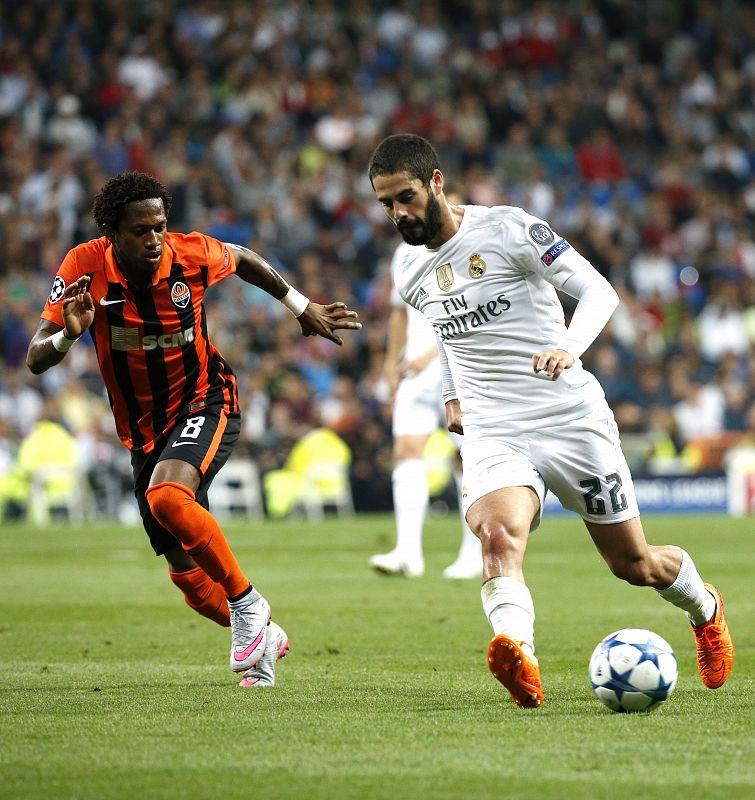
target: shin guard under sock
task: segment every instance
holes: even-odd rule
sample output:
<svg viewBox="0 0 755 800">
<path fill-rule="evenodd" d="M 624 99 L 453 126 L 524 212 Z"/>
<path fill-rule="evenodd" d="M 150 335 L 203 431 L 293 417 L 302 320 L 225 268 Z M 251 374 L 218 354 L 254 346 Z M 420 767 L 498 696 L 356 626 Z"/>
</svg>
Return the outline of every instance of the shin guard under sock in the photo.
<svg viewBox="0 0 755 800">
<path fill-rule="evenodd" d="M 230 627 L 230 615 L 225 592 L 222 587 L 208 576 L 200 566 L 184 572 L 177 572 L 169 571 L 170 579 L 183 593 L 187 605 L 201 615 L 224 627 Z"/>
<path fill-rule="evenodd" d="M 187 487 L 174 482 L 164 482 L 148 488 L 145 494 L 151 510 L 157 521 L 179 540 L 182 547 L 214 582 L 219 583 L 227 596 L 241 595 L 251 584 L 242 571 L 218 523 L 213 516 L 196 501 L 194 493 Z"/>
</svg>

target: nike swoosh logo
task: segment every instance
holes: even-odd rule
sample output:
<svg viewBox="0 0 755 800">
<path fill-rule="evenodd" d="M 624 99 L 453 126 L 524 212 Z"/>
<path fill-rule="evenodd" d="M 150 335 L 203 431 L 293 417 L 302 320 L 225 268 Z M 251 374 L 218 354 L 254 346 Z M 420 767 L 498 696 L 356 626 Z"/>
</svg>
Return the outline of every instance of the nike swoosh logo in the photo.
<svg viewBox="0 0 755 800">
<path fill-rule="evenodd" d="M 125 303 L 125 299 L 121 299 L 107 300 L 103 297 L 99 299 L 99 304 L 103 306 L 111 305 L 112 304 Z"/>
<path fill-rule="evenodd" d="M 724 675 L 726 669 L 726 665 L 725 661 L 721 660 L 718 667 L 714 669 L 711 664 L 710 672 L 716 680 L 720 680 Z"/>
<path fill-rule="evenodd" d="M 175 442 L 170 446 L 175 447 L 186 445 L 196 445 L 197 443 L 198 442 L 176 441 L 178 442 Z"/>
<path fill-rule="evenodd" d="M 248 647 L 241 651 L 236 650 L 234 653 L 234 660 L 238 662 L 242 661 L 249 657 L 256 647 L 258 647 L 262 639 L 266 633 L 266 628 L 263 628 L 255 639 Z"/>
</svg>

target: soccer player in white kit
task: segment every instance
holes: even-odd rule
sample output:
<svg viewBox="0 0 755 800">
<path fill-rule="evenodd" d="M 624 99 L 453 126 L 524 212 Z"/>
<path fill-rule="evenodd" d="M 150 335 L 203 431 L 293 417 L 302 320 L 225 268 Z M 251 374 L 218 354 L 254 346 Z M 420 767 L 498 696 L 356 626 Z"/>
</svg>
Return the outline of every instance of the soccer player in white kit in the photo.
<svg viewBox="0 0 755 800">
<path fill-rule="evenodd" d="M 403 260 L 396 284 L 402 298 L 429 318 L 437 335 L 443 375 L 443 392 L 449 430 L 463 434 L 463 510 L 470 527 L 481 540 L 484 567 L 481 602 L 494 634 L 488 648 L 488 667 L 520 707 L 537 707 L 544 701 L 539 666 L 535 656 L 533 599 L 524 581 L 523 562 L 529 534 L 538 527 L 546 491 L 551 490 L 566 508 L 580 514 L 595 544 L 614 575 L 633 585 L 649 586 L 688 615 L 695 636 L 699 671 L 706 687 L 719 688 L 728 677 L 735 654 L 719 590 L 702 580 L 689 554 L 673 545 L 654 546 L 646 542 L 629 470 L 621 450 L 616 424 L 598 381 L 583 368 L 579 358 L 604 327 L 619 302 L 609 283 L 546 223 L 513 206 L 488 207 L 450 204 L 444 194 L 444 179 L 434 147 L 420 136 L 399 134 L 381 141 L 370 159 L 369 176 L 379 202 L 406 242 L 414 246 L 414 256 Z M 578 300 L 568 329 L 557 289 Z"/>
<path fill-rule="evenodd" d="M 393 286 L 384 372 L 393 404 L 392 422 L 393 452 L 392 491 L 397 539 L 391 552 L 373 555 L 368 563 L 379 572 L 418 578 L 425 570 L 422 543 L 423 527 L 429 504 L 429 489 L 423 452 L 429 438 L 442 425 L 446 425 L 441 392 L 441 372 L 435 333 L 430 323 L 421 313 L 401 300 L 395 286 L 395 276 L 404 258 L 411 258 L 413 247 L 402 241 L 395 250 L 391 263 Z M 462 535 L 457 558 L 443 572 L 444 577 L 451 579 L 469 579 L 482 575 L 482 559 L 480 543 L 462 516 Z M 454 475 L 461 509 L 461 472 L 455 466 Z M 461 436 L 451 434 L 458 451 Z"/>
</svg>

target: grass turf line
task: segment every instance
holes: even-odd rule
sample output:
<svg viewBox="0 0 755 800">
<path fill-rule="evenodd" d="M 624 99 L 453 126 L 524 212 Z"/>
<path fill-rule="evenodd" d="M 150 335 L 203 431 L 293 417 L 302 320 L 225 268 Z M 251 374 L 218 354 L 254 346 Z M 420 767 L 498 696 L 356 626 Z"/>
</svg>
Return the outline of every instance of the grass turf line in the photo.
<svg viewBox="0 0 755 800">
<path fill-rule="evenodd" d="M 649 517 L 644 521 L 650 542 L 672 542 L 689 549 L 703 576 L 721 587 L 738 650 L 734 670 L 727 685 L 714 693 L 703 687 L 696 672 L 692 636 L 682 616 L 648 590 L 629 587 L 609 575 L 578 518 L 549 517 L 531 540 L 525 569 L 537 609 L 536 642 L 543 673 L 546 704 L 536 711 L 517 709 L 485 667 L 485 651 L 491 633 L 481 611 L 478 581 L 448 582 L 439 573 L 454 558 L 459 528 L 455 517 L 430 520 L 426 528 L 427 576 L 410 581 L 371 574 L 366 559 L 392 545 L 393 521 L 389 514 L 303 524 L 299 521 L 225 526 L 235 550 L 291 638 L 292 654 L 280 664 L 278 686 L 272 690 L 241 690 L 227 667 L 228 632 L 191 613 L 167 578 L 164 562 L 151 556 L 145 535 L 137 528 L 52 526 L 43 531 L 5 525 L 0 541 L 3 574 L 0 595 L 0 798 L 214 798 L 240 794 L 278 798 L 486 798 L 512 794 L 519 798 L 746 798 L 755 794 L 753 727 L 753 520 Z M 615 629 L 634 626 L 654 629 L 674 646 L 680 666 L 679 684 L 667 704 L 648 715 L 617 715 L 604 709 L 593 696 L 587 680 L 587 660 L 598 640 Z"/>
</svg>

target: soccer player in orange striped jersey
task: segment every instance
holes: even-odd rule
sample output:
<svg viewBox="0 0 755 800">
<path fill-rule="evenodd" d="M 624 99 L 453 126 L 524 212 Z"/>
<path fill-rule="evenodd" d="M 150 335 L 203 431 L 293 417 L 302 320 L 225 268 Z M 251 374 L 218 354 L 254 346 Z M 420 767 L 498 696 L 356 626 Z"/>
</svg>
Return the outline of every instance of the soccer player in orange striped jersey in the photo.
<svg viewBox="0 0 755 800">
<path fill-rule="evenodd" d="M 304 336 L 320 335 L 340 345 L 337 329 L 358 330 L 357 314 L 340 301 L 320 306 L 293 289 L 261 256 L 239 245 L 224 243 L 200 233 L 180 234 L 166 231 L 171 200 L 168 189 L 147 174 L 132 172 L 111 177 L 94 200 L 93 216 L 103 235 L 69 250 L 57 273 L 37 329 L 29 345 L 26 364 L 37 375 L 58 364 L 83 333 L 89 329 L 121 441 L 131 452 L 136 495 L 145 528 L 156 554 L 165 556 L 172 582 L 183 592 L 187 605 L 221 625 L 232 627 L 230 666 L 236 672 L 252 671 L 263 657 L 269 638 L 270 607 L 244 574 L 207 503 L 207 487 L 229 456 L 239 435 L 240 423 L 235 375 L 208 337 L 204 291 L 233 273 L 282 302 L 297 318 Z"/>
</svg>

